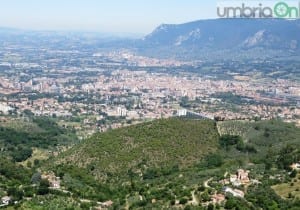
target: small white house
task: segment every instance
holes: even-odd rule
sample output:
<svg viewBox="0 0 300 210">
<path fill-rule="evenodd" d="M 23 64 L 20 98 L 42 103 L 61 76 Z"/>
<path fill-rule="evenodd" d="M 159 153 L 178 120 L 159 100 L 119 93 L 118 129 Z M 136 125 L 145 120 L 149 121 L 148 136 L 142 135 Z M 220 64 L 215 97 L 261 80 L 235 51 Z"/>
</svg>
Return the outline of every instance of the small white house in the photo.
<svg viewBox="0 0 300 210">
<path fill-rule="evenodd" d="M 2 204 L 4 205 L 8 205 L 10 203 L 11 199 L 9 196 L 4 196 L 6 197 L 2 197 L 1 200 Z"/>
<path fill-rule="evenodd" d="M 177 110 L 177 116 L 181 117 L 182 116 L 187 116 L 187 110 L 185 109 L 181 109 Z"/>
<path fill-rule="evenodd" d="M 300 163 L 295 163 L 291 165 L 291 168 L 294 170 L 300 170 Z"/>
<path fill-rule="evenodd" d="M 5 104 L 1 104 L 0 102 L 0 112 L 2 112 L 4 114 L 8 114 L 10 110 L 11 112 L 13 110 L 13 108 Z"/>
<path fill-rule="evenodd" d="M 225 187 L 224 192 L 232 194 L 235 198 L 236 197 L 244 198 L 245 195 L 243 191 L 235 189 L 233 189 L 229 187 Z"/>
</svg>

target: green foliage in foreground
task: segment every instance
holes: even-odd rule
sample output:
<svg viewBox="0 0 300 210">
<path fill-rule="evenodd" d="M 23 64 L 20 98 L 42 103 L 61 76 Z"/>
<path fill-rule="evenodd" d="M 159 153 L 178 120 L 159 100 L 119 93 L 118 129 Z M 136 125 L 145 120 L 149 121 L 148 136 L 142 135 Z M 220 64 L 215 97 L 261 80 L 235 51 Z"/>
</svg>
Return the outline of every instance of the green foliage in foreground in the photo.
<svg viewBox="0 0 300 210">
<path fill-rule="evenodd" d="M 23 210 L 49 210 L 53 209 L 54 210 L 59 209 L 70 210 L 74 210 L 89 209 L 89 205 L 83 205 L 78 201 L 66 196 L 52 195 L 47 195 L 45 196 L 38 196 L 29 201 L 20 204 L 15 206 L 16 209 Z"/>
<path fill-rule="evenodd" d="M 77 141 L 77 137 L 69 131 L 57 125 L 53 119 L 36 117 L 31 120 L 31 122 L 24 122 L 20 119 L 12 123 L 6 123 L 0 124 L 0 148 L 4 154 L 11 157 L 15 162 L 21 162 L 31 157 L 33 151 L 32 148 L 40 148 L 47 149 L 54 148 L 60 145 L 67 145 Z M 17 125 L 19 124 L 23 124 L 23 126 Z"/>
<path fill-rule="evenodd" d="M 61 163 L 80 166 L 90 170 L 93 175 L 100 179 L 104 180 L 113 174 L 127 173 L 131 168 L 133 171 L 150 168 L 166 168 L 176 166 L 180 168 L 186 168 L 192 166 L 207 155 L 213 153 L 217 150 L 219 144 L 218 140 L 219 136 L 213 121 L 200 121 L 172 119 L 160 120 L 130 127 L 123 128 L 95 135 L 91 138 L 76 146 L 64 154 L 58 159 L 57 163 Z"/>
<path fill-rule="evenodd" d="M 252 122 L 222 122 L 216 125 L 213 121 L 203 121 L 172 119 L 156 121 L 126 128 L 119 129 L 96 135 L 65 153 L 55 160 L 53 170 L 62 176 L 67 189 L 74 192 L 83 197 L 92 198 L 96 200 L 113 199 L 117 208 L 124 206 L 126 202 L 132 209 L 147 208 L 170 208 L 174 206 L 176 200 L 185 206 L 189 206 L 193 190 L 200 203 L 210 199 L 202 191 L 204 181 L 210 178 L 221 180 L 226 171 L 233 172 L 240 167 L 251 170 L 252 177 L 263 181 L 263 185 L 250 189 L 247 199 L 252 200 L 253 204 L 246 201 L 234 198 L 228 198 L 226 205 L 241 209 L 254 209 L 258 207 L 268 209 L 288 209 L 293 206 L 295 202 L 285 201 L 275 194 L 271 188 L 272 184 L 279 182 L 267 182 L 268 178 L 262 174 L 274 174 L 277 170 L 283 177 L 281 169 L 295 159 L 295 156 L 299 154 L 299 129 L 293 125 L 284 123 L 280 121 Z M 267 198 L 263 196 L 263 192 L 269 191 L 272 197 Z M 102 187 L 94 187 L 92 183 L 101 183 Z M 223 131 L 221 137 L 217 134 L 217 126 L 219 131 Z M 216 183 L 217 189 L 221 192 L 222 188 Z M 75 192 L 79 188 L 86 193 Z M 272 150 L 272 156 L 267 152 Z M 288 171 L 286 176 L 289 180 Z M 261 203 L 262 198 L 265 202 Z"/>
<path fill-rule="evenodd" d="M 299 181 L 299 174 L 289 173 L 288 165 L 299 157 L 299 128 L 279 121 L 251 122 L 222 122 L 217 124 L 212 121 L 205 121 L 174 119 L 156 121 L 134 126 L 97 134 L 55 158 L 51 159 L 43 166 L 43 170 L 52 170 L 62 181 L 63 191 L 45 191 L 46 183 L 41 182 L 37 176 L 32 176 L 31 180 L 41 183 L 38 187 L 30 190 L 18 187 L 14 189 L 7 189 L 12 193 L 22 196 L 17 189 L 23 189 L 23 193 L 32 191 L 33 198 L 29 201 L 23 200 L 17 207 L 21 209 L 49 209 L 63 206 L 70 209 L 88 209 L 92 206 L 97 206 L 97 202 L 112 200 L 114 203 L 111 209 L 121 209 L 127 207 L 131 209 L 223 209 L 296 209 L 300 201 L 292 196 L 285 199 L 276 194 L 273 186 L 285 186 L 280 183 L 287 183 L 294 184 Z M 254 185 L 247 187 L 246 199 L 236 198 L 226 194 L 227 200 L 218 205 L 200 206 L 205 202 L 210 201 L 213 194 L 218 193 L 223 193 L 223 186 L 219 181 L 223 179 L 226 172 L 233 173 L 240 168 L 250 170 L 250 178 L 259 180 L 261 184 Z M 220 137 L 216 129 L 222 132 Z M 245 191 L 243 187 L 238 188 Z"/>
<path fill-rule="evenodd" d="M 14 163 L 10 160 L 9 159 L 2 156 L 0 159 L 0 184 L 2 184 L 6 182 L 11 182 L 17 184 L 25 183 L 29 183 L 30 181 L 31 174 L 29 170 L 24 168 L 23 166 L 19 166 Z"/>
</svg>

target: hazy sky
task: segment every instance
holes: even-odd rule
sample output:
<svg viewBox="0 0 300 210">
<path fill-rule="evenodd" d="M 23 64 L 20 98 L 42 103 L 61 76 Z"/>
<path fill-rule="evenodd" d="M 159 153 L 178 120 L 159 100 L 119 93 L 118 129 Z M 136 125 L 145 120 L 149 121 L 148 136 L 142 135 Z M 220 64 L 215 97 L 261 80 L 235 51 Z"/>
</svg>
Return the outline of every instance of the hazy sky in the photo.
<svg viewBox="0 0 300 210">
<path fill-rule="evenodd" d="M 181 23 L 201 19 L 215 18 L 216 14 L 216 0 L 122 0 L 1 0 L 0 5 L 0 27 L 10 27 L 30 29 L 69 30 L 83 30 L 109 32 L 146 33 L 150 32 L 157 26 L 162 23 Z"/>
</svg>

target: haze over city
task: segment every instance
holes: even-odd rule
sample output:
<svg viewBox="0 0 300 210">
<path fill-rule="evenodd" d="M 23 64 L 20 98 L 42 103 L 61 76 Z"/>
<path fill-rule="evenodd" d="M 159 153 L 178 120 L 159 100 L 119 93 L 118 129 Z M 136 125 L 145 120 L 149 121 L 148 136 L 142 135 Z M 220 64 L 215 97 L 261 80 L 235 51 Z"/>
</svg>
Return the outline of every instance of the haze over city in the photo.
<svg viewBox="0 0 300 210">
<path fill-rule="evenodd" d="M 118 0 L 63 0 L 48 0 L 44 1 L 34 0 L 7 0 L 1 1 L 0 16 L 0 27 L 9 27 L 26 29 L 49 30 L 82 30 L 115 33 L 125 32 L 126 33 L 138 33 L 143 34 L 151 32 L 157 26 L 163 23 L 182 23 L 202 19 L 214 18 L 216 13 L 216 1 L 206 1 L 190 0 L 186 1 L 178 0 L 142 0 L 128 0 L 124 1 Z"/>
</svg>

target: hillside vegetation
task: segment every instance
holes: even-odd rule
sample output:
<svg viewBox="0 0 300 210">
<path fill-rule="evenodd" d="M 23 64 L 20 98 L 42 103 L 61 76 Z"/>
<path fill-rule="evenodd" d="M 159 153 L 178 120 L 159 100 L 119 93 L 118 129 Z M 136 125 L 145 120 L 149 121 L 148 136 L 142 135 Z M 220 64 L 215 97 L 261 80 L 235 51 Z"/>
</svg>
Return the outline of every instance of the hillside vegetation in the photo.
<svg viewBox="0 0 300 210">
<path fill-rule="evenodd" d="M 232 157 L 241 156 L 239 160 L 244 160 L 256 163 L 263 163 L 267 168 L 271 168 L 275 165 L 280 168 L 288 168 L 291 163 L 299 161 L 297 158 L 299 158 L 300 138 L 300 129 L 293 124 L 285 123 L 279 120 L 273 120 L 269 121 L 250 122 L 240 121 L 235 121 L 219 122 L 217 126 L 221 136 L 240 136 L 242 141 L 236 143 L 235 147 L 225 146 L 228 151 L 235 151 L 234 150 L 247 152 L 247 156 L 242 156 L 238 153 L 232 152 L 227 152 L 227 155 Z"/>
<path fill-rule="evenodd" d="M 273 187 L 285 183 L 291 183 L 289 165 L 297 160 L 300 155 L 300 129 L 291 124 L 284 123 L 278 120 L 254 122 L 237 121 L 219 122 L 201 120 L 175 119 L 164 119 L 102 133 L 97 134 L 50 161 L 45 167 L 61 177 L 65 189 L 73 193 L 73 196 L 98 201 L 113 200 L 115 209 L 125 208 L 136 209 L 150 208 L 155 209 L 189 208 L 200 209 L 203 203 L 212 202 L 211 197 L 216 193 L 223 193 L 224 186 L 219 182 L 225 177 L 241 168 L 250 171 L 251 179 L 257 179 L 261 184 L 253 186 L 238 187 L 246 193 L 245 199 L 239 199 L 226 194 L 226 202 L 215 204 L 215 207 L 222 206 L 229 210 L 235 207 L 239 209 L 290 209 L 294 206 L 299 204 L 295 197 L 287 200 Z M 296 191 L 291 193 L 296 196 Z"/>
<path fill-rule="evenodd" d="M 215 125 L 213 121 L 199 121 L 172 119 L 161 120 L 115 130 L 104 133 L 97 134 L 80 144 L 61 156 L 57 163 L 65 163 L 85 168 L 90 168 L 93 174 L 99 179 L 105 178 L 108 174 L 114 174 L 123 173 L 128 171 L 137 169 L 173 167 L 186 168 L 193 165 L 198 162 L 207 155 L 215 152 L 218 147 L 218 134 Z"/>
<path fill-rule="evenodd" d="M 72 144 L 77 141 L 77 137 L 69 130 L 63 128 L 58 125 L 54 120 L 47 118 L 40 117 L 36 117 L 32 119 L 28 119 L 8 118 L 0 122 L 0 150 L 2 151 L 1 155 L 9 156 L 13 161 L 20 162 L 24 161 L 32 156 L 34 148 L 47 149 L 53 150 L 59 146 L 67 146 Z"/>
<path fill-rule="evenodd" d="M 299 172 L 289 169 L 291 164 L 299 161 L 300 153 L 300 129 L 291 124 L 284 123 L 278 120 L 253 122 L 237 121 L 219 122 L 204 120 L 196 120 L 172 118 L 157 120 L 133 126 L 96 134 L 90 138 L 79 143 L 67 151 L 31 167 L 25 167 L 16 162 L 8 155 L 0 160 L 0 196 L 9 195 L 19 204 L 7 208 L 28 209 L 51 209 L 68 207 L 68 209 L 90 209 L 90 207 L 102 207 L 107 200 L 110 205 L 109 209 L 283 209 L 296 209 L 300 205 L 299 196 L 299 188 L 300 176 Z M 249 172 L 249 181 L 240 185 L 236 185 L 229 180 L 236 173 L 239 168 Z M 41 173 L 53 173 L 57 176 L 60 182 L 60 187 L 56 189 L 49 188 L 50 182 L 41 178 Z M 30 126 L 33 130 L 32 135 L 45 132 L 44 125 L 33 121 Z M 238 197 L 223 190 L 229 187 L 243 192 L 244 196 Z M 20 126 L 16 127 L 6 124 L 6 128 L 14 129 L 26 133 L 27 126 Z M 217 195 L 225 197 L 223 201 L 217 202 L 212 198 Z M 50 135 L 51 139 L 58 136 L 61 143 L 60 135 Z M 49 124 L 52 128 L 56 124 Z"/>
</svg>

